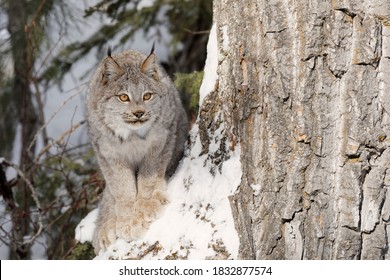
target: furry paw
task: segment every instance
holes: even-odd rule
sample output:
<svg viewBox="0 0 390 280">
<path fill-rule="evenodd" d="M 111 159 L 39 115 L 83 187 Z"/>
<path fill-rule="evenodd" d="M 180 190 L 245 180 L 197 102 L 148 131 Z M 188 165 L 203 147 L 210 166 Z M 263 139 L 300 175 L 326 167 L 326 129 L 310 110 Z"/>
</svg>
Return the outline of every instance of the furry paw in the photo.
<svg viewBox="0 0 390 280">
<path fill-rule="evenodd" d="M 102 225 L 98 225 L 95 231 L 94 236 L 93 243 L 94 249 L 96 254 L 98 254 L 101 249 L 107 249 L 110 245 L 116 241 L 117 237 L 115 230 L 115 227 L 116 221 L 113 219 L 109 220 L 108 220 Z"/>
<path fill-rule="evenodd" d="M 131 219 L 130 224 L 131 222 L 131 232 L 132 238 L 136 240 L 142 238 L 147 232 L 150 226 L 150 223 L 145 221 L 141 216 L 135 216 Z"/>
<path fill-rule="evenodd" d="M 148 230 L 150 226 L 150 222 L 146 221 L 141 213 L 136 213 L 131 217 L 125 220 L 125 219 L 117 223 L 116 227 L 118 235 L 118 237 L 126 241 L 130 241 L 139 239 L 143 237 L 146 233 Z"/>
<path fill-rule="evenodd" d="M 132 226 L 131 222 L 128 217 L 127 219 L 123 218 L 119 219 L 119 217 L 116 224 L 116 229 L 117 235 L 118 237 L 126 241 L 132 241 L 133 239 L 131 232 L 132 232 Z"/>
<path fill-rule="evenodd" d="M 155 190 L 152 194 L 152 199 L 156 199 L 162 204 L 160 205 L 165 205 L 169 203 L 169 199 L 167 193 L 165 191 L 159 190 Z"/>
<path fill-rule="evenodd" d="M 140 198 L 135 202 L 134 206 L 134 210 L 138 215 L 143 217 L 144 221 L 149 222 L 149 223 L 161 217 L 163 213 L 164 207 L 165 209 L 164 204 L 166 204 L 166 200 L 164 198 L 163 202 L 163 204 L 161 200 L 154 198 L 146 199 Z"/>
</svg>

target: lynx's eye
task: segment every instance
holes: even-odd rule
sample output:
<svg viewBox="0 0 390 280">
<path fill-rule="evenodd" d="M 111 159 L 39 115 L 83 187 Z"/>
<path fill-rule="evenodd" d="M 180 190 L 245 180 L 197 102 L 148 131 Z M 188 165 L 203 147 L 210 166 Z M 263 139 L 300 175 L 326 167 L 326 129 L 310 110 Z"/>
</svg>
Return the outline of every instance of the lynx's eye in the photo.
<svg viewBox="0 0 390 280">
<path fill-rule="evenodd" d="M 144 101 L 147 101 L 151 99 L 153 94 L 149 92 L 145 92 L 147 93 L 144 93 L 143 98 Z"/>
<path fill-rule="evenodd" d="M 130 100 L 128 95 L 126 94 L 122 94 L 118 95 L 118 97 L 119 101 L 124 102 L 129 102 Z"/>
</svg>

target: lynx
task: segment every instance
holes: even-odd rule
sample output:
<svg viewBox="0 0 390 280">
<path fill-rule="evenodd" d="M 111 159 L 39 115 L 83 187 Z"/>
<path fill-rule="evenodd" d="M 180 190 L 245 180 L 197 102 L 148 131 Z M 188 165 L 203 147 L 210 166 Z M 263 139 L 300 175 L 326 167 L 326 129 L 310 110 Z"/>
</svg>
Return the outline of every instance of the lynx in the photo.
<svg viewBox="0 0 390 280">
<path fill-rule="evenodd" d="M 158 63 L 153 46 L 152 50 L 148 56 L 132 50 L 124 52 L 111 56 L 111 49 L 96 71 L 91 80 L 86 98 L 86 110 L 90 137 L 101 170 L 106 183 L 99 209 L 99 213 L 93 243 L 96 252 L 106 248 L 118 238 L 128 241 L 139 239 L 146 233 L 153 221 L 160 217 L 169 199 L 166 192 L 167 185 L 166 178 L 174 172 L 178 163 L 182 156 L 188 128 L 186 114 L 177 91 L 170 79 Z"/>
</svg>

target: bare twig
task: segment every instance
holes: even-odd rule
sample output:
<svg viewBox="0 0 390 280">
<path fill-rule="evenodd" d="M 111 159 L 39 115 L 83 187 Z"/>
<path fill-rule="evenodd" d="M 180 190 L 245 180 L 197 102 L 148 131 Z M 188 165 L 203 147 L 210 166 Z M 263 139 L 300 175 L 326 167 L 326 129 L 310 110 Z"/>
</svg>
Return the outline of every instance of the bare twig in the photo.
<svg viewBox="0 0 390 280">
<path fill-rule="evenodd" d="M 44 107 L 43 109 L 42 95 L 40 89 L 39 91 L 39 86 L 35 79 L 33 83 L 35 88 L 35 93 L 38 109 L 39 120 L 41 127 L 38 131 L 41 131 L 42 133 L 43 141 L 44 145 L 47 145 L 48 143 L 48 138 L 45 124 Z M 35 142 L 38 132 L 34 135 L 34 139 L 30 144 L 28 148 L 30 151 L 30 149 Z"/>
<path fill-rule="evenodd" d="M 210 30 L 197 31 L 193 31 L 189 29 L 185 28 L 183 28 L 183 30 L 193 35 L 198 35 L 209 34 L 210 32 Z"/>
<path fill-rule="evenodd" d="M 66 181 L 67 182 L 69 181 L 69 178 L 67 172 L 64 171 L 62 161 L 64 153 L 65 154 L 69 141 L 70 137 L 70 133 L 69 136 L 67 136 L 66 140 L 63 146 L 62 152 L 60 154 L 59 161 L 60 171 L 64 177 Z M 70 197 L 74 200 L 74 193 L 69 184 L 67 183 L 65 185 L 65 186 Z M 73 127 L 73 123 L 75 115 L 77 110 L 77 106 L 76 106 L 71 119 L 71 127 Z"/>
<path fill-rule="evenodd" d="M 54 112 L 47 122 L 40 128 L 38 130 L 30 144 L 27 149 L 30 150 L 34 145 L 39 135 L 48 125 L 54 118 L 65 105 L 76 96 L 80 94 L 80 92 L 77 92 L 69 97 L 69 98 L 62 102 L 58 109 Z"/>
<path fill-rule="evenodd" d="M 70 135 L 72 133 L 68 134 L 65 142 L 63 141 L 61 142 L 64 142 L 64 147 L 61 153 L 60 152 L 61 159 L 64 154 L 66 149 L 66 146 L 67 148 L 69 142 L 70 136 Z M 73 125 L 73 124 L 76 113 L 78 106 L 76 106 L 72 115 L 70 124 L 72 129 Z M 83 123 L 85 122 L 84 120 Z"/>
<path fill-rule="evenodd" d="M 48 138 L 46 129 L 47 123 L 45 126 L 45 119 L 43 107 L 42 94 L 39 88 L 39 78 L 37 78 L 37 77 L 39 73 L 46 63 L 49 58 L 52 54 L 54 50 L 62 39 L 64 33 L 64 29 L 63 27 L 65 19 L 64 19 L 60 25 L 59 38 L 49 50 L 46 55 L 43 59 L 40 66 L 36 72 L 34 76 L 30 77 L 30 79 L 32 82 L 35 88 L 35 95 L 38 107 L 39 112 L 39 120 L 41 128 L 40 128 L 34 136 L 33 140 L 30 144 L 28 148 L 29 151 L 34 145 L 36 141 L 38 133 L 42 133 L 44 147 L 48 144 Z M 41 5 L 45 3 L 41 2 Z M 36 17 L 36 15 L 33 16 Z"/>
<path fill-rule="evenodd" d="M 48 144 L 47 146 L 43 147 L 39 153 L 34 160 L 34 162 L 38 162 L 41 156 L 47 152 L 54 144 L 63 144 L 64 142 L 65 137 L 66 137 L 71 134 L 86 122 L 84 119 L 83 121 L 81 121 L 77 124 L 73 126 L 62 134 L 58 139 Z"/>
<path fill-rule="evenodd" d="M 3 225 L 1 225 L 0 228 L 0 230 L 4 235 L 1 236 L 0 239 L 3 244 L 9 247 L 10 245 L 11 247 L 11 243 L 8 241 L 12 239 L 12 238 L 11 234 L 3 228 Z"/>
<path fill-rule="evenodd" d="M 46 1 L 47 0 L 42 0 L 39 5 L 37 9 L 36 9 L 30 22 L 26 28 L 31 28 L 31 27 L 36 25 L 36 21 L 39 15 L 43 9 L 45 5 Z"/>
<path fill-rule="evenodd" d="M 65 33 L 64 28 L 65 23 L 65 19 L 64 18 L 61 22 L 60 26 L 59 35 L 58 39 L 54 42 L 53 46 L 49 49 L 45 57 L 44 57 L 40 66 L 37 70 L 35 74 L 35 77 L 36 75 L 39 79 L 39 74 L 42 69 L 51 56 L 54 50 L 62 40 Z M 35 80 L 37 80 L 36 78 Z"/>
</svg>

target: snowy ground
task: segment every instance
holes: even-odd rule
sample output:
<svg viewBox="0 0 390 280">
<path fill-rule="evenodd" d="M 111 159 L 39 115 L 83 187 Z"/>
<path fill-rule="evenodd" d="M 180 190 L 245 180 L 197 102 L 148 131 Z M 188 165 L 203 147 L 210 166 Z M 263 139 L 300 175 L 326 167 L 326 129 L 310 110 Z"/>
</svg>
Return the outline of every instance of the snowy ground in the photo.
<svg viewBox="0 0 390 280">
<path fill-rule="evenodd" d="M 95 259 L 136 259 L 140 258 L 147 259 L 167 259 L 171 258 L 178 259 L 236 259 L 238 252 L 239 242 L 237 233 L 235 229 L 228 196 L 232 195 L 240 184 L 241 176 L 240 151 L 239 147 L 232 151 L 228 158 L 223 164 L 220 171 L 210 172 L 214 169 L 207 155 L 201 155 L 202 149 L 197 125 L 195 125 L 190 133 L 191 144 L 186 155 L 168 184 L 168 191 L 171 201 L 162 218 L 154 222 L 145 237 L 140 240 L 129 242 L 119 240 L 110 246 L 107 251 L 102 251 Z M 200 92 L 200 105 L 205 96 L 213 90 L 217 77 L 217 69 L 218 57 L 215 27 L 211 31 L 207 49 L 208 53 L 205 69 L 205 73 Z M 76 239 L 82 242 L 91 241 L 98 210 L 94 210 L 79 224 L 76 230 Z M 219 146 L 220 136 L 225 128 L 221 125 L 220 129 L 215 132 L 210 147 L 210 151 L 217 150 Z"/>
</svg>

